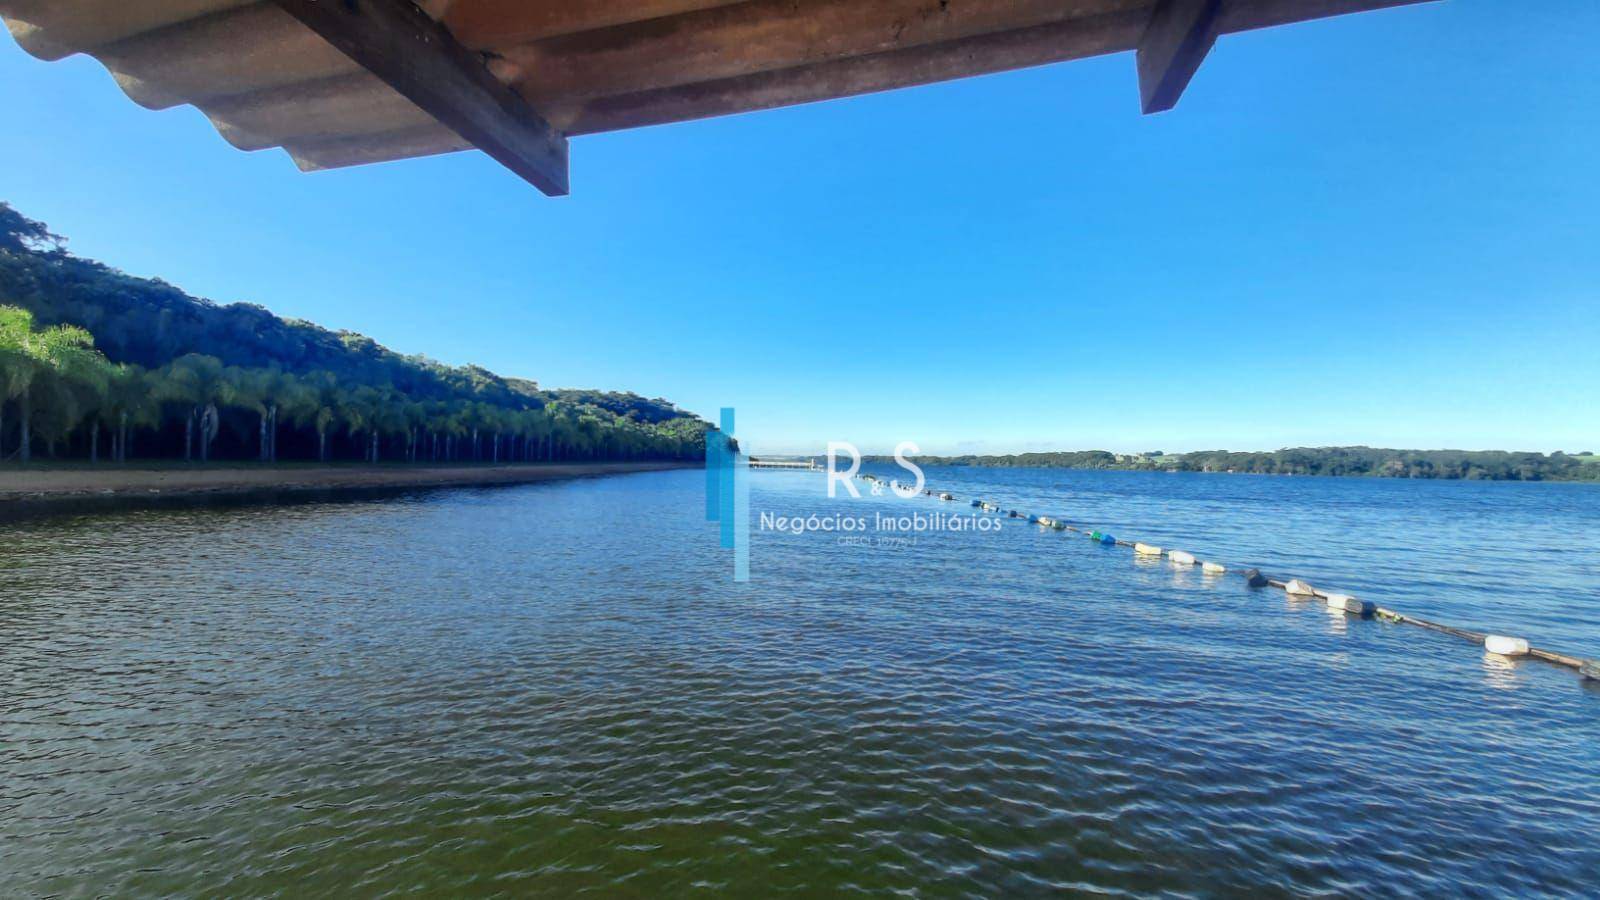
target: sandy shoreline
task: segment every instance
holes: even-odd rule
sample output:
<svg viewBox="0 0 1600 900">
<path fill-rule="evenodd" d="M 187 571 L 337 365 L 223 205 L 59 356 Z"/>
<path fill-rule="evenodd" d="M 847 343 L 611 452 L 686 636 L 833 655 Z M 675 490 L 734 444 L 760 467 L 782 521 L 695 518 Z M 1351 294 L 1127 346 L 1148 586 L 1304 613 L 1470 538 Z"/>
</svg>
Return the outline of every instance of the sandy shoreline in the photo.
<svg viewBox="0 0 1600 900">
<path fill-rule="evenodd" d="M 561 479 L 686 468 L 689 464 L 678 462 L 594 463 L 421 466 L 300 465 L 251 467 L 49 468 L 0 470 L 0 505 L 42 505 L 100 499 L 121 500 L 203 497 L 247 496 L 266 493 L 352 491 L 432 487 L 524 484 Z"/>
</svg>

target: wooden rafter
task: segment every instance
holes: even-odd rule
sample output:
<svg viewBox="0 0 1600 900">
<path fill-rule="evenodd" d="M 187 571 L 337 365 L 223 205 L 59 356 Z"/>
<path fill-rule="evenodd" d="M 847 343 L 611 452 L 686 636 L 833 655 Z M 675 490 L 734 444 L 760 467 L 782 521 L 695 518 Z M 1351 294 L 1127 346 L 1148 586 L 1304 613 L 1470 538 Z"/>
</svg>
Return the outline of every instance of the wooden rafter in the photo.
<svg viewBox="0 0 1600 900">
<path fill-rule="evenodd" d="M 449 32 L 408 0 L 273 0 L 276 4 L 430 115 L 550 196 L 568 193 L 568 141 L 516 93 L 491 75 L 480 56 L 459 44 Z"/>
<path fill-rule="evenodd" d="M 1174 106 L 1215 42 L 1221 25 L 1223 0 L 1163 0 L 1155 8 L 1135 54 L 1143 111 L 1147 114 L 1168 110 Z"/>
</svg>

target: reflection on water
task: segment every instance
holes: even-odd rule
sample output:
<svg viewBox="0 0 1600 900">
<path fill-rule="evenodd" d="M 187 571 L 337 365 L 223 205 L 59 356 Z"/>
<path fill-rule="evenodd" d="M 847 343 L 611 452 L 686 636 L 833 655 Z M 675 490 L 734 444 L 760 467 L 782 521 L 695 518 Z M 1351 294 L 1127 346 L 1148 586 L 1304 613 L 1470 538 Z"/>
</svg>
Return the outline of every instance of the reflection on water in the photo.
<svg viewBox="0 0 1600 900">
<path fill-rule="evenodd" d="M 1519 687 L 1519 661 L 1497 654 L 1485 652 L 1481 655 L 1485 683 L 1492 688 L 1509 690 Z"/>
<path fill-rule="evenodd" d="M 1350 626 L 1350 615 L 1341 609 L 1335 609 L 1324 604 L 1320 607 L 1325 614 L 1328 629 L 1331 634 L 1342 635 L 1348 631 Z"/>
<path fill-rule="evenodd" d="M 0 810 L 0 882 L 9 894 L 528 893 L 648 896 L 688 892 L 1022 896 L 1078 890 L 1197 893 L 1589 894 L 1600 871 L 1600 692 L 1555 667 L 1490 659 L 1457 638 L 1346 615 L 1014 521 L 996 533 L 925 534 L 897 546 L 843 542 L 834 535 L 754 533 L 751 584 L 737 586 L 703 514 L 701 473 L 671 472 L 592 481 L 287 507 L 150 511 L 0 526 Z M 1340 589 L 1474 627 L 1523 622 L 1528 636 L 1592 652 L 1597 622 L 1595 554 L 1544 554 L 1541 528 L 1595 541 L 1594 494 L 1535 484 L 1504 492 L 1351 482 L 993 472 L 929 474 L 939 485 L 984 478 L 985 497 Z M 757 472 L 751 510 L 822 516 L 853 501 L 825 499 L 814 476 Z M 1482 552 L 1479 520 L 1496 519 L 1532 537 L 1496 556 Z M 867 497 L 855 508 L 888 511 L 901 500 Z M 1462 567 L 1462 546 L 1485 560 Z"/>
</svg>

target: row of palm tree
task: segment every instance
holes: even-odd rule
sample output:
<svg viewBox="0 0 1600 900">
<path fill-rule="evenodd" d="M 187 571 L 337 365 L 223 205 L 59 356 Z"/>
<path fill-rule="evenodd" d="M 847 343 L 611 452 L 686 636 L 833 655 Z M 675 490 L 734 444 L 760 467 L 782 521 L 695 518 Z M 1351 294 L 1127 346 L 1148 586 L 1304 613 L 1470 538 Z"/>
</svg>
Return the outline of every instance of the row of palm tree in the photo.
<svg viewBox="0 0 1600 900">
<path fill-rule="evenodd" d="M 651 425 L 593 407 L 554 400 L 517 409 L 466 399 L 416 400 L 387 386 L 347 385 L 325 370 L 296 375 L 276 368 L 229 367 L 210 355 L 188 354 L 154 370 L 111 362 L 94 350 L 92 336 L 84 329 L 62 325 L 39 328 L 28 311 L 0 305 L 0 441 L 4 441 L 7 405 L 19 415 L 15 449 L 0 445 L 0 459 L 32 460 L 36 438 L 49 448 L 81 440 L 88 460 L 99 463 L 103 444 L 112 462 L 127 462 L 131 437 L 141 431 L 182 428 L 182 459 L 209 461 L 224 420 L 250 422 L 255 456 L 262 462 L 278 462 L 280 437 L 289 432 L 314 437 L 316 460 L 329 460 L 330 438 L 341 437 L 358 447 L 365 462 L 497 462 L 572 459 L 692 458 L 703 448 L 703 427 L 691 417 Z"/>
</svg>

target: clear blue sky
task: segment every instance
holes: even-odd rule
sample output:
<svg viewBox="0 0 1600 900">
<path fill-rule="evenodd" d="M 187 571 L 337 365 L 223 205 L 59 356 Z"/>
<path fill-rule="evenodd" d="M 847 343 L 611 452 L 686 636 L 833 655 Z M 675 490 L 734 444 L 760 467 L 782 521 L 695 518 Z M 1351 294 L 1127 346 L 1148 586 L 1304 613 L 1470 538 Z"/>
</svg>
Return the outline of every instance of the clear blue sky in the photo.
<svg viewBox="0 0 1600 900">
<path fill-rule="evenodd" d="M 256 301 L 279 313 L 360 331 L 396 349 L 562 385 L 638 390 L 713 416 L 720 405 L 738 407 L 741 437 L 756 451 L 812 450 L 835 438 L 882 450 L 908 438 L 928 452 L 1095 448 L 1129 451 L 1361 443 L 1383 446 L 1600 450 L 1600 54 L 1600 4 L 1589 0 L 1454 0 L 1223 38 L 1174 113 L 1139 117 L 1131 54 L 828 103 L 574 140 L 572 197 L 548 200 L 477 153 L 305 176 L 278 150 L 246 155 L 227 146 L 193 108 L 149 112 L 127 100 L 92 59 L 42 64 L 0 38 L 7 130 L 0 142 L 0 197 L 70 237 L 72 250 L 220 301 Z"/>
</svg>

